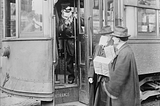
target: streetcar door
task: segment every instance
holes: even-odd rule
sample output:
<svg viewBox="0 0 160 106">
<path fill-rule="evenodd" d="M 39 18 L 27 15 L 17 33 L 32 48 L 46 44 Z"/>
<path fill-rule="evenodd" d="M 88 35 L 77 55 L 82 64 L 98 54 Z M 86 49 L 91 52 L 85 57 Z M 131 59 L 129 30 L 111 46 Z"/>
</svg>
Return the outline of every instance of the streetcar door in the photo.
<svg viewBox="0 0 160 106">
<path fill-rule="evenodd" d="M 82 103 L 88 104 L 89 102 L 88 79 L 88 71 L 91 53 L 91 47 L 92 49 L 91 40 L 92 25 L 91 10 L 90 6 L 91 8 L 92 1 L 88 0 L 72 0 L 66 1 L 62 0 L 58 0 L 58 1 L 55 5 L 56 26 L 57 26 L 56 31 L 57 38 L 58 56 L 58 65 L 56 66 L 55 75 L 55 96 L 56 104 L 58 104 L 68 102 L 79 101 Z"/>
<path fill-rule="evenodd" d="M 78 47 L 79 51 L 78 54 L 79 58 L 78 62 L 80 83 L 79 84 L 79 101 L 83 103 L 88 104 L 89 102 L 89 90 L 88 77 L 88 73 L 89 65 L 91 58 L 90 58 L 92 54 L 91 55 L 92 47 L 91 42 L 92 42 L 91 38 L 92 32 L 92 13 L 91 15 L 92 0 L 84 0 L 82 3 L 81 0 L 78 0 L 78 10 L 79 16 L 78 14 L 79 20 L 79 34 L 81 35 L 78 43 Z M 84 19 L 84 28 L 81 23 L 81 18 L 83 17 Z"/>
<path fill-rule="evenodd" d="M 82 35 L 80 40 L 79 43 L 79 48 L 78 46 L 79 52 L 78 51 L 79 60 L 78 64 L 79 70 L 80 79 L 79 88 L 79 101 L 83 103 L 88 104 L 89 102 L 89 94 L 90 88 L 89 90 L 88 75 L 89 77 L 88 72 L 90 67 L 90 63 L 93 59 L 93 55 L 94 47 L 98 44 L 100 36 L 97 35 L 98 31 L 100 31 L 102 27 L 106 25 L 110 25 L 113 29 L 113 0 L 84 0 L 84 2 L 80 2 L 82 1 L 80 0 L 78 2 L 79 9 L 78 7 L 79 13 L 79 23 L 81 22 L 80 20 L 82 15 L 84 16 L 84 32 L 82 32 L 83 30 L 79 30 L 79 34 Z M 83 28 L 82 27 L 80 23 L 79 25 L 79 29 Z M 82 3 L 84 6 L 83 8 L 81 5 Z"/>
<path fill-rule="evenodd" d="M 88 76 L 88 72 L 90 68 L 90 64 L 93 59 L 93 52 L 95 47 L 99 42 L 100 36 L 96 34 L 100 31 L 102 27 L 106 25 L 110 25 L 113 29 L 113 0 L 84 0 L 84 11 L 81 7 L 81 5 L 79 6 L 80 8 L 80 12 L 78 13 L 83 14 L 84 12 L 84 23 L 85 27 L 84 28 L 84 33 L 82 33 L 80 30 L 80 34 L 83 34 L 83 38 L 79 43 L 79 64 L 80 80 L 79 97 L 79 101 L 82 101 L 80 102 L 88 104 L 93 105 L 88 102 L 92 102 L 89 99 L 91 95 L 89 93 L 91 89 L 89 89 Z"/>
<path fill-rule="evenodd" d="M 79 54 L 81 50 L 78 48 L 80 48 L 79 45 L 82 39 L 84 34 L 80 34 L 80 29 L 83 33 L 84 29 L 84 19 L 79 19 L 80 15 L 79 13 L 78 4 L 80 1 L 78 2 L 78 0 L 70 0 L 66 1 L 62 0 L 58 0 L 54 7 L 54 11 L 56 20 L 56 36 L 57 42 L 58 56 L 58 60 L 55 71 L 55 98 L 56 104 L 61 104 L 63 103 L 79 101 L 79 93 L 80 75 Z M 84 6 L 82 3 L 82 7 Z M 84 59 L 84 54 L 83 57 Z"/>
</svg>

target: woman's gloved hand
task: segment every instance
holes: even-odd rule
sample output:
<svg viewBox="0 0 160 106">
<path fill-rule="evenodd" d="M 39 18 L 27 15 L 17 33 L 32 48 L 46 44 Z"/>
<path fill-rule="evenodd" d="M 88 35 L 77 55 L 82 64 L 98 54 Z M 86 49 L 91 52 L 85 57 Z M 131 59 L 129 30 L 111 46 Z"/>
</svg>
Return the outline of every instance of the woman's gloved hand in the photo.
<svg viewBox="0 0 160 106">
<path fill-rule="evenodd" d="M 93 83 L 93 78 L 90 78 L 88 79 L 89 83 Z"/>
</svg>

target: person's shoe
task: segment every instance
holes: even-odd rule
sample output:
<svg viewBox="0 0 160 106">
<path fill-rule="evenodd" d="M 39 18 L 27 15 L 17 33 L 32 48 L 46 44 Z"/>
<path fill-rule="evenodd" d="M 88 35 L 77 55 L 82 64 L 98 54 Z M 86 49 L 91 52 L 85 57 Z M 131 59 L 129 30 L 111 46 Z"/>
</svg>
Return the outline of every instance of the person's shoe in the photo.
<svg viewBox="0 0 160 106">
<path fill-rule="evenodd" d="M 73 76 L 68 76 L 68 84 L 73 84 L 74 82 L 75 77 Z"/>
<path fill-rule="evenodd" d="M 68 84 L 73 84 L 74 82 L 74 80 L 68 80 Z"/>
</svg>

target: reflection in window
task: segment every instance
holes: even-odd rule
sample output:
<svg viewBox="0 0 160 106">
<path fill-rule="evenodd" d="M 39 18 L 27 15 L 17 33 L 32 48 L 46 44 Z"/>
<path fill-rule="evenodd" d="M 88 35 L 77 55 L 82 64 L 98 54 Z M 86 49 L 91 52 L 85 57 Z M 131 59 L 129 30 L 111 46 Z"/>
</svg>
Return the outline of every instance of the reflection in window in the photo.
<svg viewBox="0 0 160 106">
<path fill-rule="evenodd" d="M 138 32 L 147 33 L 155 33 L 156 31 L 156 25 L 155 21 L 156 19 L 155 10 L 147 9 L 143 9 L 139 8 L 138 11 Z"/>
<path fill-rule="evenodd" d="M 15 3 L 11 3 L 10 5 L 11 7 L 11 11 L 10 9 L 11 13 L 11 20 L 10 24 L 11 28 L 11 36 L 16 36 L 16 4 Z"/>
<path fill-rule="evenodd" d="M 102 21 L 103 21 L 103 27 L 106 23 L 104 23 L 104 21 L 105 20 L 107 19 L 107 26 L 108 25 L 112 27 L 112 30 L 114 25 L 113 10 L 113 0 L 108 0 L 107 2 L 107 0 L 104 2 L 102 2 L 103 6 L 103 10 L 101 12 L 103 12 L 103 17 L 102 16 L 101 18 L 103 18 L 103 19 L 103 20 L 100 19 L 100 15 L 99 8 L 100 7 L 98 1 L 100 0 L 94 0 L 93 11 L 93 33 L 94 31 L 93 40 L 93 47 L 96 46 L 99 41 L 100 35 L 96 35 L 97 32 L 98 34 L 98 30 L 99 32 L 101 26 L 100 25 L 100 21 Z M 107 13 L 105 10 L 105 6 L 107 6 Z M 108 15 L 105 15 L 105 11 L 107 14 Z M 108 5 L 105 5 L 106 4 Z"/>
<path fill-rule="evenodd" d="M 107 21 L 108 25 L 112 27 L 112 30 L 114 25 L 112 24 L 114 24 L 113 21 L 114 21 L 113 14 L 113 1 L 110 1 L 106 4 L 108 4 L 107 17 Z"/>
<path fill-rule="evenodd" d="M 19 31 L 24 32 L 37 32 L 42 31 L 42 0 L 21 0 L 21 12 L 20 19 L 20 23 L 21 27 L 20 25 L 21 30 Z"/>
<path fill-rule="evenodd" d="M 79 20 L 79 32 L 80 34 L 84 34 L 85 33 L 84 22 L 84 1 L 79 0 L 79 4 L 80 4 L 78 8 L 79 8 L 78 12 L 79 10 L 79 15 L 78 20 L 79 18 L 78 22 Z"/>
<path fill-rule="evenodd" d="M 1 4 L 0 7 L 0 19 L 3 19 L 3 1 L 1 1 L 0 4 Z"/>
<path fill-rule="evenodd" d="M 15 0 L 9 1 L 8 0 L 4 2 L 7 2 L 5 3 L 5 7 L 7 11 L 6 10 L 5 17 L 6 17 L 5 20 L 6 18 L 5 23 L 5 36 L 8 37 L 16 36 L 16 5 Z"/>
<path fill-rule="evenodd" d="M 96 33 L 100 30 L 100 22 L 99 19 L 100 21 L 99 17 L 100 18 L 99 14 L 100 16 L 99 11 L 99 0 L 94 0 L 93 13 L 93 32 Z"/>
<path fill-rule="evenodd" d="M 160 11 L 157 12 L 159 12 L 159 17 L 158 15 L 159 19 L 158 17 L 159 23 L 159 33 L 160 31 Z"/>
<path fill-rule="evenodd" d="M 99 9 L 99 0 L 94 0 L 94 9 Z"/>
<path fill-rule="evenodd" d="M 156 0 L 138 0 L 138 3 L 141 5 L 154 6 L 156 6 Z"/>
</svg>

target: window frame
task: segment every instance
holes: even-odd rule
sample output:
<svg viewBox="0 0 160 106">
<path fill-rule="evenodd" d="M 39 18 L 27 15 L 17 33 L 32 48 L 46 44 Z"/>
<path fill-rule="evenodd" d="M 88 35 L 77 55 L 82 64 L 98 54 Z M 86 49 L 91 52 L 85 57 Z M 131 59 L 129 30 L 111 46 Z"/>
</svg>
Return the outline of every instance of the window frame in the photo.
<svg viewBox="0 0 160 106">
<path fill-rule="evenodd" d="M 4 6 L 3 11 L 4 11 L 3 14 L 3 27 L 4 25 L 3 37 L 1 38 L 6 39 L 11 39 L 26 38 L 24 39 L 29 38 L 30 40 L 30 38 L 34 39 L 32 38 L 46 38 L 54 36 L 52 35 L 51 34 L 51 22 L 50 22 L 52 19 L 52 15 L 51 17 L 52 12 L 51 8 L 53 8 L 53 6 L 51 4 L 52 1 L 50 0 L 46 1 L 42 0 L 42 31 L 34 32 L 26 32 L 22 34 L 21 32 L 20 34 L 20 21 L 21 21 L 20 19 L 21 15 L 20 17 L 21 13 L 20 15 L 21 7 L 21 1 L 19 0 L 15 0 L 16 10 L 16 36 L 11 36 L 11 33 L 10 36 L 6 36 L 7 34 L 6 30 L 7 30 L 6 26 L 6 22 L 8 21 L 6 18 L 7 10 L 6 10 L 7 8 L 6 3 L 9 1 L 3 0 L 3 8 Z M 48 11 L 47 13 L 44 11 Z"/>
<path fill-rule="evenodd" d="M 160 0 L 156 0 L 156 6 L 147 6 L 138 4 L 138 0 L 132 1 L 130 0 L 126 0 L 124 3 L 125 8 L 124 7 L 124 11 L 127 11 L 125 10 L 127 6 L 128 9 L 128 7 L 132 7 L 135 12 L 134 14 L 135 14 L 133 19 L 137 22 L 134 24 L 135 28 L 133 31 L 131 31 L 132 34 L 134 30 L 135 31 L 131 38 L 129 39 L 159 39 L 160 37 L 160 28 L 159 30 L 160 26 L 160 22 L 159 18 L 160 14 L 160 7 L 159 3 L 160 5 Z M 146 33 L 142 34 L 138 33 L 138 8 L 149 9 L 155 10 L 155 25 L 156 23 L 155 27 L 156 25 L 155 35 L 154 35 L 151 33 Z M 126 12 L 124 17 L 128 16 L 127 15 Z M 128 24 L 125 24 L 125 25 L 126 26 Z M 130 24 L 129 27 L 131 28 Z M 124 21 L 126 22 L 126 20 Z"/>
<path fill-rule="evenodd" d="M 158 27 L 157 22 L 157 12 L 156 11 L 158 11 L 154 8 L 155 9 L 151 8 L 147 8 L 137 7 L 137 36 L 144 37 L 142 36 L 147 37 L 153 37 L 157 36 L 157 27 L 158 29 L 157 25 Z M 154 22 L 156 29 L 155 27 L 155 32 L 139 32 L 138 29 L 138 15 L 139 17 L 138 13 L 138 9 L 147 9 L 154 10 L 155 12 L 155 24 Z"/>
<path fill-rule="evenodd" d="M 43 11 L 43 7 L 44 3 L 43 5 L 43 0 L 42 1 L 42 31 L 36 32 L 20 32 L 21 20 L 21 13 L 20 15 L 21 11 L 21 0 L 16 1 L 18 2 L 18 14 L 19 12 L 18 17 L 18 24 L 17 22 L 18 26 L 18 34 L 19 36 L 17 37 L 24 38 L 33 37 L 37 38 L 38 37 L 43 37 L 44 36 L 43 31 L 44 33 L 44 18 L 43 20 L 44 16 L 43 18 L 44 14 Z M 35 37 L 35 36 L 36 36 L 37 37 Z"/>
<path fill-rule="evenodd" d="M 7 32 L 8 29 L 6 28 L 8 22 L 6 17 L 7 17 L 7 14 L 8 12 L 7 12 L 7 8 L 9 8 L 10 9 L 10 7 L 5 5 L 7 5 L 7 2 L 10 2 L 11 1 L 3 0 L 3 10 L 2 11 L 3 11 L 3 25 L 4 26 L 3 29 L 4 31 L 3 31 L 3 37 L 2 38 L 14 38 L 17 37 L 17 33 L 16 33 L 16 36 L 7 36 L 8 33 L 9 33 L 9 35 L 11 35 L 10 32 Z M 16 8 L 17 8 L 17 5 L 16 5 L 17 0 L 15 1 Z M 17 13 L 17 9 L 16 9 L 16 13 Z M 17 25 L 16 25 L 16 28 L 17 28 Z M 17 29 L 16 32 L 17 32 Z M 10 4 L 9 5 L 10 5 Z M 10 11 L 9 12 L 10 12 Z M 17 15 L 16 15 L 17 16 Z M 17 18 L 17 17 L 16 17 Z M 10 19 L 9 19 L 10 20 Z M 17 22 L 17 21 L 16 22 Z"/>
</svg>

